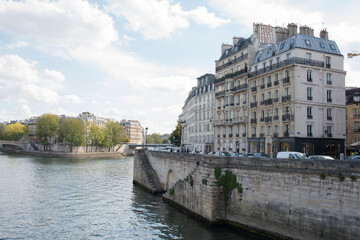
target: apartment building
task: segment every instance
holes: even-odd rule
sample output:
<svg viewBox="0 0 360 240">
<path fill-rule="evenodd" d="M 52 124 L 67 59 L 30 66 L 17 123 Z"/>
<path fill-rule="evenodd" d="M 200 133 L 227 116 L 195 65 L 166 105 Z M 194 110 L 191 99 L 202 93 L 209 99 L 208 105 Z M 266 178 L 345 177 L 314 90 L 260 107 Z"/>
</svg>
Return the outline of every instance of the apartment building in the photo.
<svg viewBox="0 0 360 240">
<path fill-rule="evenodd" d="M 314 37 L 314 30 L 306 26 L 301 26 L 299 30 L 297 24 L 289 24 L 286 28 L 276 27 L 260 24 L 253 24 L 253 34 L 248 38 L 233 37 L 233 44 L 222 44 L 221 49 L 221 55 L 216 63 L 214 128 L 215 140 L 215 151 L 224 151 L 275 154 L 279 151 L 299 151 L 308 154 L 324 154 L 336 156 L 344 152 L 345 138 L 345 73 L 343 64 L 344 60 L 335 42 L 328 39 L 328 33 L 325 29 L 320 32 L 320 37 Z"/>
<path fill-rule="evenodd" d="M 298 33 L 296 24 L 289 24 L 287 29 L 275 29 L 275 35 L 276 43 L 257 51 L 251 64 L 248 79 L 249 89 L 249 152 L 261 152 L 275 154 L 279 151 L 297 151 L 306 153 L 307 155 L 324 154 L 337 157 L 344 152 L 345 132 L 345 73 L 343 64 L 344 60 L 335 42 L 328 39 L 328 34 L 326 30 L 322 30 L 319 37 L 315 37 L 312 29 L 303 25 Z"/>
<path fill-rule="evenodd" d="M 137 120 L 128 120 L 124 119 L 120 121 L 120 126 L 121 124 L 124 128 L 124 133 L 128 136 L 130 140 L 129 143 L 132 144 L 144 144 L 144 140 L 143 129 L 139 121 Z"/>
<path fill-rule="evenodd" d="M 223 44 L 221 47 L 221 57 L 215 61 L 216 68 L 215 91 L 215 97 L 216 101 L 215 108 L 215 119 L 214 123 L 215 133 L 215 151 L 248 152 L 248 105 L 249 101 L 248 86 L 248 71 L 257 50 L 265 47 L 273 42 L 272 29 L 270 25 L 254 24 L 253 29 L 253 35 L 248 38 L 234 37 L 233 44 Z"/>
<path fill-rule="evenodd" d="M 182 144 L 190 151 L 198 151 L 209 152 L 214 151 L 214 137 L 213 124 L 214 102 L 214 80 L 215 76 L 212 74 L 205 74 L 197 78 L 197 83 L 196 87 L 193 87 L 188 96 L 182 109 L 182 114 L 178 117 L 182 125 Z"/>
<path fill-rule="evenodd" d="M 350 89 L 346 89 L 346 147 L 348 151 L 346 155 L 350 155 L 351 152 L 356 152 L 356 151 L 360 146 L 360 92 L 360 88 L 348 88 Z"/>
</svg>

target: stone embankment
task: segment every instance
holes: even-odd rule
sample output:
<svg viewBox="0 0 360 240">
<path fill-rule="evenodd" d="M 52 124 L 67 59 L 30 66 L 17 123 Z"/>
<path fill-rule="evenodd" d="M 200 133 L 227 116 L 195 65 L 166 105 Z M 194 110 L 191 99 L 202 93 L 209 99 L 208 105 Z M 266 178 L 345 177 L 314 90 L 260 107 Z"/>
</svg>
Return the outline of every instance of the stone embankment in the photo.
<svg viewBox="0 0 360 240">
<path fill-rule="evenodd" d="M 146 151 L 144 152 L 135 152 L 134 165 L 134 183 L 138 183 L 152 190 L 161 189 L 165 192 L 163 198 L 212 223 L 224 222 L 278 239 L 360 239 L 360 161 L 295 160 L 285 159 L 266 159 L 222 157 L 193 154 Z M 241 191 L 236 189 L 230 192 L 228 201 L 225 205 L 224 188 L 217 185 L 218 180 L 215 176 L 215 169 L 220 170 L 223 176 L 226 170 L 235 175 L 237 181 L 241 186 Z M 157 177 L 162 187 L 152 184 L 150 180 Z"/>
</svg>

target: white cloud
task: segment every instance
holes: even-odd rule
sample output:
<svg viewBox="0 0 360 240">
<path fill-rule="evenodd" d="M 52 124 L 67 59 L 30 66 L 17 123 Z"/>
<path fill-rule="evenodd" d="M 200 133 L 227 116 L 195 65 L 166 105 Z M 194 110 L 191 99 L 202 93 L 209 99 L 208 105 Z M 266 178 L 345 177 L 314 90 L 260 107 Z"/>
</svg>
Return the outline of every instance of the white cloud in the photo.
<svg viewBox="0 0 360 240">
<path fill-rule="evenodd" d="M 83 102 L 81 98 L 75 95 L 65 95 L 62 97 L 62 101 L 64 101 L 66 103 L 79 104 Z"/>
<path fill-rule="evenodd" d="M 170 0 L 134 0 L 130 1 L 124 0 L 121 1 L 117 0 L 107 0 L 108 6 L 105 8 L 110 12 L 120 17 L 125 18 L 128 23 L 127 27 L 135 32 L 139 32 L 147 39 L 156 39 L 166 37 L 168 37 L 178 29 L 184 29 L 189 27 L 189 20 L 194 20 L 196 23 L 208 25 L 211 27 L 217 27 L 230 21 L 217 17 L 212 13 L 208 13 L 206 7 L 199 7 L 193 10 L 187 11 L 183 10 L 179 4 L 172 5 Z"/>
<path fill-rule="evenodd" d="M 87 1 L 75 0 L 50 1 L 48 0 L 14 1 L 0 0 L 0 27 L 1 27 L 15 34 L 46 42 L 46 43 L 67 48 L 71 48 L 81 46 L 89 46 L 93 48 L 100 48 L 118 40 L 118 36 L 113 24 L 111 17 L 99 10 L 96 6 L 90 5 Z"/>
<path fill-rule="evenodd" d="M 29 46 L 27 45 L 29 44 L 25 41 L 18 41 L 16 42 L 11 44 L 7 44 L 6 47 L 6 48 L 10 49 L 21 48 Z"/>
<path fill-rule="evenodd" d="M 30 107 L 28 105 L 24 104 L 23 104 L 20 106 L 16 107 L 10 111 L 5 109 L 0 110 L 0 122 L 8 121 L 6 122 L 8 122 L 12 120 L 26 119 L 32 116 L 33 116 L 33 114 Z"/>
<path fill-rule="evenodd" d="M 40 74 L 36 68 L 37 63 L 27 61 L 17 55 L 5 55 L 0 57 L 0 99 L 6 101 L 17 101 L 21 103 L 25 103 L 36 102 L 50 105 L 58 103 L 62 98 L 55 90 L 62 87 L 65 78 L 62 73 L 52 70 L 45 70 Z M 72 95 L 62 97 L 66 100 L 70 100 L 74 103 L 79 103 L 80 99 L 79 97 Z"/>
</svg>

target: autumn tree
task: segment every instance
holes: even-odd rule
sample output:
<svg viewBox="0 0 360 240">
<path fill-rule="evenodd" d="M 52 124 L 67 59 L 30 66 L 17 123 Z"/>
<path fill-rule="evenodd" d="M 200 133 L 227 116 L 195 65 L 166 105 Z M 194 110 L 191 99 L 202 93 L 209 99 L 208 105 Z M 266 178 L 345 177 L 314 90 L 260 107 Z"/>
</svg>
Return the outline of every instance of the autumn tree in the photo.
<svg viewBox="0 0 360 240">
<path fill-rule="evenodd" d="M 56 115 L 52 114 L 44 114 L 39 117 L 38 118 L 36 122 L 36 130 L 35 134 L 37 138 L 41 140 L 41 142 L 44 146 L 44 150 L 45 150 L 45 146 L 49 145 L 49 140 L 52 138 L 56 138 L 59 127 L 59 122 L 60 118 Z"/>
<path fill-rule="evenodd" d="M 2 134 L 1 134 L 3 139 L 6 140 L 12 141 L 16 141 L 20 140 L 20 138 L 27 135 L 28 134 L 28 130 L 27 126 L 17 122 L 16 123 L 7 125 L 8 126 L 3 127 Z"/>
<path fill-rule="evenodd" d="M 86 130 L 84 124 L 80 119 L 76 118 L 67 118 L 63 119 L 60 125 L 61 125 L 59 130 L 60 134 L 65 142 L 69 143 L 70 147 L 70 151 L 72 152 L 73 147 L 77 147 L 85 145 Z"/>
</svg>

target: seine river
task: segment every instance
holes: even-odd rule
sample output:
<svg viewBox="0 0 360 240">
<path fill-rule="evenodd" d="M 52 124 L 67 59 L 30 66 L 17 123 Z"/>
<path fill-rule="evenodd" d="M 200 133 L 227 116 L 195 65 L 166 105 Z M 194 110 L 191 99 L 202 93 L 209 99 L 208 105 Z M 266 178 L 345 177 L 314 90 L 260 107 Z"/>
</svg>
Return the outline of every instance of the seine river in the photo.
<svg viewBox="0 0 360 240">
<path fill-rule="evenodd" d="M 127 157 L 120 159 L 74 159 L 44 158 L 14 155 L 7 155 L 0 152 L 0 239 L 143 239 L 238 239 L 247 240 L 251 239 L 262 240 L 259 237 L 227 227 L 212 227 L 165 203 L 160 196 L 154 196 L 132 184 L 133 168 L 133 157 Z"/>
</svg>

